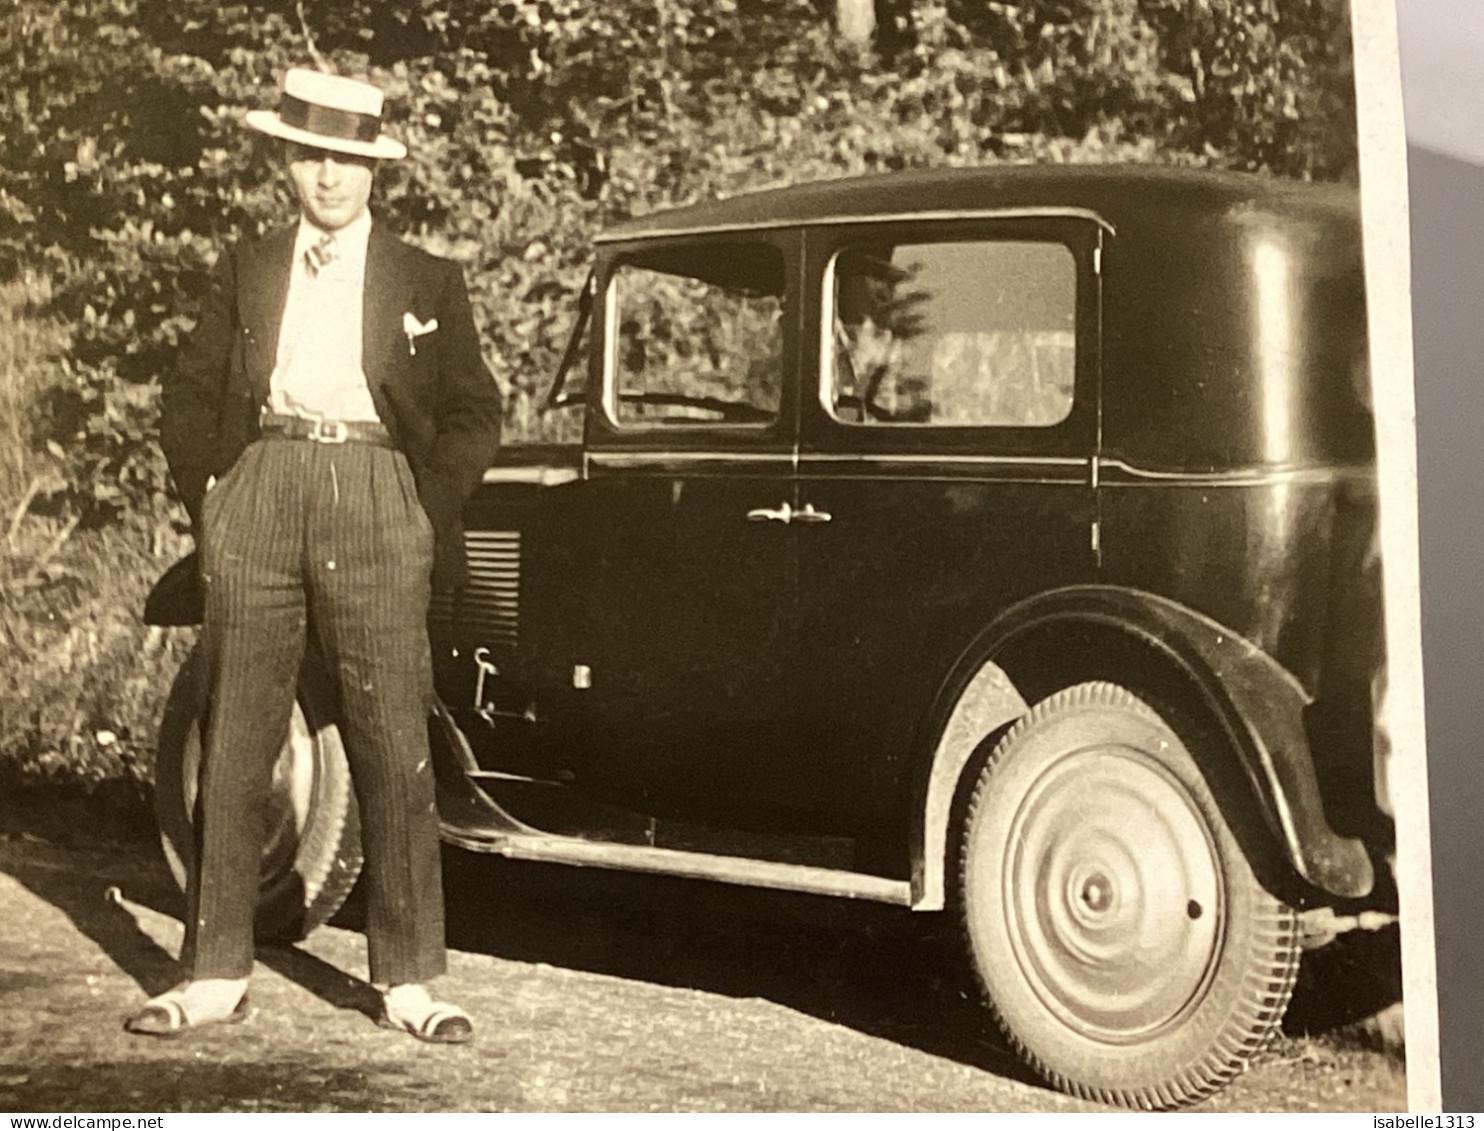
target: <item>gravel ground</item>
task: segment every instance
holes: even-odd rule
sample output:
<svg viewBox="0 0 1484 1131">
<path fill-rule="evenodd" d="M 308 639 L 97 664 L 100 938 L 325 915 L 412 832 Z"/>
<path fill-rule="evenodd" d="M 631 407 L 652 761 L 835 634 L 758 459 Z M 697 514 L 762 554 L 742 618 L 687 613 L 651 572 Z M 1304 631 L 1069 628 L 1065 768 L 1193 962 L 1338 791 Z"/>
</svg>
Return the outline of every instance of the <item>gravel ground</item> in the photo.
<svg viewBox="0 0 1484 1131">
<path fill-rule="evenodd" d="M 145 996 L 177 982 L 180 899 L 160 861 L 146 851 L 87 849 L 16 838 L 0 841 L 0 1110 L 54 1112 L 467 1110 L 696 1111 L 1069 1111 L 1095 1108 L 1040 1087 L 983 1028 L 983 1015 L 954 973 L 952 925 L 892 909 L 670 880 L 509 863 L 450 852 L 446 869 L 451 956 L 444 990 L 474 1015 L 479 1035 L 471 1047 L 434 1048 L 374 1026 L 361 937 L 344 926 L 323 928 L 300 946 L 260 948 L 249 1020 L 173 1042 L 125 1035 L 121 1018 Z M 1373 1023 L 1368 1029 L 1282 1040 L 1203 1109 L 1226 1111 L 1388 1111 L 1405 1109 L 1405 1075 L 1396 1043 Z"/>
</svg>

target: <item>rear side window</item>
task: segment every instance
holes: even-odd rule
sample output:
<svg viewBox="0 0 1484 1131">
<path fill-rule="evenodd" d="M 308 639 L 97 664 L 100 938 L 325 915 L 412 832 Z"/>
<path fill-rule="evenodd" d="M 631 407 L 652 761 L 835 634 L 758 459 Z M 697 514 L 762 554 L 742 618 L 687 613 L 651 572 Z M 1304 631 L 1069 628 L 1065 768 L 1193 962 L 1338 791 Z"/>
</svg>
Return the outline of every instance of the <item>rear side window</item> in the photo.
<svg viewBox="0 0 1484 1131">
<path fill-rule="evenodd" d="M 615 268 L 609 283 L 608 312 L 610 320 L 609 413 L 618 424 L 636 427 L 668 427 L 690 425 L 767 425 L 778 415 L 782 385 L 784 261 L 781 251 L 768 244 L 704 245 L 663 248 Z"/>
<path fill-rule="evenodd" d="M 1024 241 L 965 241 L 895 245 L 863 244 L 843 248 L 833 259 L 827 281 L 832 297 L 822 394 L 825 408 L 842 422 L 887 425 L 1046 427 L 1063 421 L 1072 409 L 1076 353 L 1076 261 L 1072 250 L 1060 243 Z"/>
</svg>

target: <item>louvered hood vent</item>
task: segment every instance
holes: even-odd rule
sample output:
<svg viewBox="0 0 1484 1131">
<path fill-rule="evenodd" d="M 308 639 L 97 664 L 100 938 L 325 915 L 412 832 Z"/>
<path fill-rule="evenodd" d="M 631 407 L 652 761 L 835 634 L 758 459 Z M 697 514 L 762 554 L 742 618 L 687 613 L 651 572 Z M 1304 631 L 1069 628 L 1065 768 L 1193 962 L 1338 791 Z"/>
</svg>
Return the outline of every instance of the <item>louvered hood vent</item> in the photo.
<svg viewBox="0 0 1484 1131">
<path fill-rule="evenodd" d="M 469 531 L 464 535 L 469 572 L 468 586 L 456 595 L 441 594 L 434 597 L 429 610 L 430 628 L 457 638 L 497 646 L 515 647 L 518 639 L 521 535 L 511 531 Z"/>
</svg>

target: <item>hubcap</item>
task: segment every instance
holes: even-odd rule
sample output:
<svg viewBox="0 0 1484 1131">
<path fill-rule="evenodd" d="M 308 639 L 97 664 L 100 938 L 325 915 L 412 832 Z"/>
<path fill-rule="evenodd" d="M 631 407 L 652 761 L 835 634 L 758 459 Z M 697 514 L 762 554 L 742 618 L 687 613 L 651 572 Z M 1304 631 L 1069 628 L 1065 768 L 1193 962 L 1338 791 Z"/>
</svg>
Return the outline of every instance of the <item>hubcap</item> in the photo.
<svg viewBox="0 0 1484 1131">
<path fill-rule="evenodd" d="M 1023 973 L 1048 1009 L 1074 1030 L 1113 1044 L 1142 1040 L 1183 1016 L 1199 1002 L 1210 980 L 1222 940 L 1225 904 L 1219 859 L 1205 820 L 1186 787 L 1157 761 L 1134 747 L 1108 746 L 1073 751 L 1050 766 L 1029 789 L 1012 821 L 1003 893 L 1012 945 Z"/>
<path fill-rule="evenodd" d="M 1088 880 L 1081 893 L 1081 900 L 1084 907 L 1090 912 L 1095 914 L 1107 911 L 1112 902 L 1112 894 L 1110 881 L 1100 873 Z"/>
</svg>

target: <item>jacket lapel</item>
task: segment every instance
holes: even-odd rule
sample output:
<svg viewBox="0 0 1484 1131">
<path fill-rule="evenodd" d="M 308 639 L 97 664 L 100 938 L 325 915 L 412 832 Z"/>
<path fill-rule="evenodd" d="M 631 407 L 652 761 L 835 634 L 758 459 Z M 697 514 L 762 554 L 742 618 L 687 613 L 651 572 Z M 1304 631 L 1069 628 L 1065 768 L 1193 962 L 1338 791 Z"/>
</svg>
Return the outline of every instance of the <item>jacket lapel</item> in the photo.
<svg viewBox="0 0 1484 1131">
<path fill-rule="evenodd" d="M 239 314 L 245 340 L 245 369 L 252 391 L 258 402 L 266 401 L 270 376 L 276 360 L 279 335 L 289 283 L 292 255 L 297 229 L 292 226 L 267 235 L 254 247 L 252 255 L 244 255 L 239 264 L 238 294 Z"/>
<path fill-rule="evenodd" d="M 368 241 L 363 298 L 362 364 L 374 398 L 379 387 L 394 379 L 397 371 L 395 361 L 400 340 L 402 315 L 408 308 L 405 292 L 407 281 L 399 266 L 402 244 L 377 224 L 373 224 Z"/>
</svg>

